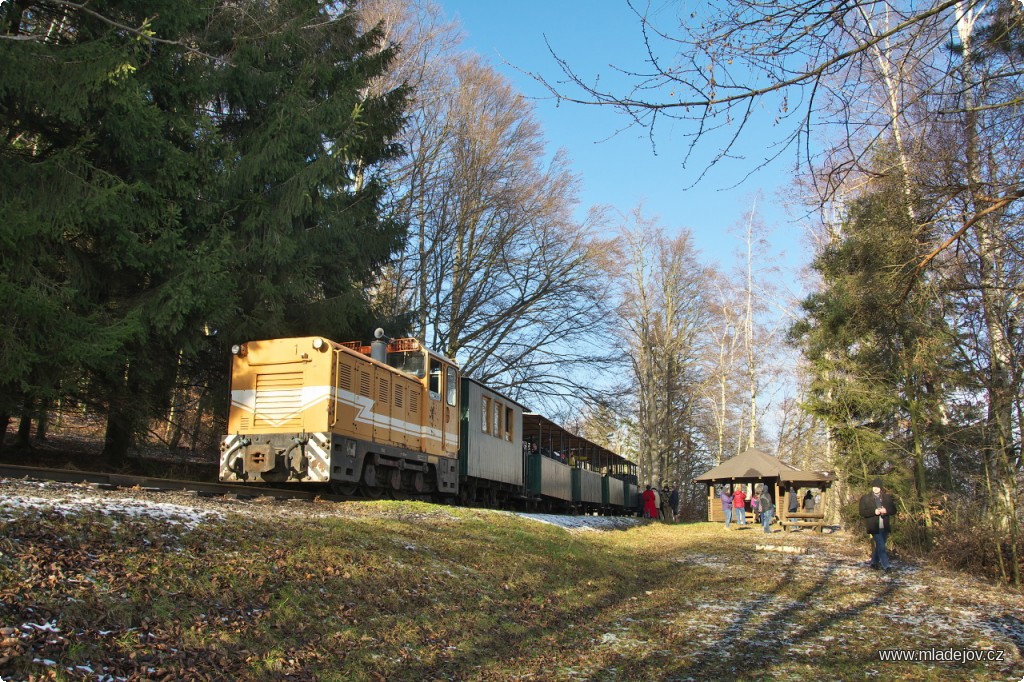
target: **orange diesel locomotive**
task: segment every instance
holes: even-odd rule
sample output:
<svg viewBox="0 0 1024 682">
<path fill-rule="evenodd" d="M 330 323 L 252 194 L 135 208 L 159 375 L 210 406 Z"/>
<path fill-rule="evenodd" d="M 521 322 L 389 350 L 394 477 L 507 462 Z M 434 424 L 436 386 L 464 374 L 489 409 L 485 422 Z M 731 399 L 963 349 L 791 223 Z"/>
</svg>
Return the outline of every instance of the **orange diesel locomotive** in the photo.
<svg viewBox="0 0 1024 682">
<path fill-rule="evenodd" d="M 222 441 L 219 479 L 224 482 L 326 483 L 337 491 L 349 494 L 360 488 L 370 494 L 387 488 L 422 493 L 457 494 L 459 475 L 459 371 L 454 362 L 423 347 L 417 339 L 387 339 L 379 328 L 370 347 L 356 342 L 339 344 L 320 337 L 291 338 L 249 342 L 233 347 L 228 435 Z"/>
</svg>

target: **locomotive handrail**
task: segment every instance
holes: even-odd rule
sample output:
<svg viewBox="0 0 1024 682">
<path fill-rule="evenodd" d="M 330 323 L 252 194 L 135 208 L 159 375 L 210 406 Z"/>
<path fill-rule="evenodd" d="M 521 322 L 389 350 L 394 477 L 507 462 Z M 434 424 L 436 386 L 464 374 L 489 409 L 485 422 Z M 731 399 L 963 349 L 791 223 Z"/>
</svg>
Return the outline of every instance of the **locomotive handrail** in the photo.
<svg viewBox="0 0 1024 682">
<path fill-rule="evenodd" d="M 334 356 L 334 377 L 332 378 L 333 390 L 337 391 L 341 368 L 342 353 L 332 349 Z M 339 404 L 338 396 L 336 394 L 331 397 L 330 403 L 332 412 L 330 422 L 330 429 L 336 426 L 338 420 Z"/>
</svg>

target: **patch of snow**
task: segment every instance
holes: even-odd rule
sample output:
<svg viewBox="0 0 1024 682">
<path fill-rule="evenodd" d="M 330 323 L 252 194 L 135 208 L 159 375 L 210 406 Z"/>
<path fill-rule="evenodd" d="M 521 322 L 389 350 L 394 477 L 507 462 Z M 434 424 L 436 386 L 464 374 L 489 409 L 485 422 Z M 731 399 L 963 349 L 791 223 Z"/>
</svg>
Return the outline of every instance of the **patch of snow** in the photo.
<svg viewBox="0 0 1024 682">
<path fill-rule="evenodd" d="M 44 624 L 33 623 L 29 622 L 22 624 L 22 629 L 26 630 L 33 629 L 46 632 L 59 633 L 60 630 L 55 621 L 52 621 Z"/>
<path fill-rule="evenodd" d="M 0 487 L 0 519 L 11 521 L 22 513 L 32 511 L 51 511 L 66 516 L 79 514 L 85 510 L 96 511 L 112 517 L 120 516 L 132 519 L 149 518 L 161 520 L 191 529 L 203 524 L 224 519 L 224 513 L 143 499 L 99 496 L 75 489 L 61 490 L 62 494 L 53 497 L 31 496 L 9 496 L 4 488 Z"/>
<path fill-rule="evenodd" d="M 515 515 L 543 523 L 550 524 L 573 530 L 624 530 L 641 524 L 645 521 L 638 517 L 593 516 L 589 515 L 564 515 L 515 512 Z"/>
</svg>

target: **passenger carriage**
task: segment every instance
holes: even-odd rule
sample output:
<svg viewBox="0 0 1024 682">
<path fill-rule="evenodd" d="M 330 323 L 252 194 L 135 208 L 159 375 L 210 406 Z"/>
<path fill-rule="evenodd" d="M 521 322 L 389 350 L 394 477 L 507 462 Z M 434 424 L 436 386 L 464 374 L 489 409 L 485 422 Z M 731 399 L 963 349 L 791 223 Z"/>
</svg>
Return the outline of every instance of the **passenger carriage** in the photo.
<svg viewBox="0 0 1024 682">
<path fill-rule="evenodd" d="M 459 451 L 460 501 L 468 504 L 479 503 L 491 506 L 505 506 L 520 503 L 525 499 L 526 471 L 522 441 L 524 407 L 508 397 L 490 389 L 479 381 L 464 377 L 462 383 L 460 418 L 461 430 L 461 446 Z"/>
<path fill-rule="evenodd" d="M 530 453 L 528 485 L 531 493 L 539 497 L 540 505 L 550 509 L 570 509 L 576 512 L 612 514 L 631 513 L 636 509 L 637 491 L 636 465 L 613 452 L 567 430 L 539 414 L 527 413 L 523 415 L 524 445 Z"/>
</svg>

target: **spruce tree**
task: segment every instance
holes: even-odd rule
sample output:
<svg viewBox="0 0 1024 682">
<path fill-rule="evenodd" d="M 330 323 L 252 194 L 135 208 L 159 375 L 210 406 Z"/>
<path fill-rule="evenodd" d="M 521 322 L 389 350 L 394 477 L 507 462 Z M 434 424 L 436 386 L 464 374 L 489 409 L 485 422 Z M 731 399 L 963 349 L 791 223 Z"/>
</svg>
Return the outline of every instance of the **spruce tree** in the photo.
<svg viewBox="0 0 1024 682">
<path fill-rule="evenodd" d="M 815 375 L 808 407 L 828 423 L 848 473 L 861 485 L 877 474 L 892 473 L 907 484 L 917 509 L 925 511 L 929 478 L 925 453 L 941 451 L 943 387 L 953 371 L 950 365 L 950 331 L 940 311 L 939 300 L 925 279 L 907 289 L 927 245 L 904 209 L 906 198 L 898 182 L 877 182 L 874 190 L 850 203 L 841 238 L 818 254 L 813 266 L 823 277 L 823 289 L 804 300 L 805 319 L 792 330 L 801 341 Z"/>
<path fill-rule="evenodd" d="M 0 205 L 5 218 L 0 233 L 4 248 L 0 284 L 11 311 L 0 325 L 0 333 L 6 346 L 0 371 L 7 409 L 26 411 L 24 406 L 60 394 L 77 395 L 79 386 L 91 386 L 80 397 L 106 408 L 121 392 L 109 388 L 119 384 L 133 350 L 145 346 L 147 331 L 181 255 L 184 209 L 194 195 L 194 161 L 190 159 L 194 118 L 189 107 L 173 102 L 174 113 L 156 103 L 158 73 L 169 65 L 150 41 L 143 8 L 127 3 L 94 3 L 78 11 L 60 2 L 4 3 L 0 17 L 0 133 Z M 146 3 L 145 12 L 178 18 L 191 8 L 171 2 Z M 133 373 L 146 363 L 134 362 Z"/>
<path fill-rule="evenodd" d="M 225 367 L 226 345 L 247 338 L 299 333 L 338 335 L 364 323 L 364 288 L 402 240 L 401 226 L 377 220 L 382 184 L 373 174 L 375 164 L 401 151 L 390 141 L 400 127 L 406 94 L 402 89 L 370 98 L 368 84 L 388 67 L 394 48 L 382 48 L 379 32 L 361 33 L 345 5 L 296 0 L 275 3 L 97 2 L 81 7 L 46 1 L 3 5 L 0 28 L 10 40 L 0 40 L 0 200 L 5 218 L 0 293 L 7 294 L 12 312 L 0 325 L 0 342 L 6 345 L 0 372 L 6 402 L 0 412 L 16 412 L 37 396 L 73 394 L 107 411 L 107 463 L 119 465 L 132 441 L 165 406 L 179 368 L 197 372 Z M 202 329 L 220 332 L 211 348 Z"/>
<path fill-rule="evenodd" d="M 234 339 L 306 333 L 345 337 L 365 326 L 366 291 L 377 271 L 402 244 L 402 226 L 379 220 L 383 186 L 372 170 L 401 151 L 391 140 L 400 131 L 406 94 L 402 88 L 378 97 L 369 96 L 371 80 L 386 72 L 395 48 L 381 49 L 379 31 L 360 35 L 354 13 L 310 0 L 287 0 L 241 16 L 225 15 L 212 33 L 216 52 L 230 55 L 231 63 L 219 71 L 220 85 L 213 116 L 217 132 L 229 146 L 230 156 L 224 157 L 224 181 L 220 189 L 232 235 L 231 265 L 239 273 L 234 286 L 225 293 L 230 309 L 225 323 Z"/>
</svg>

